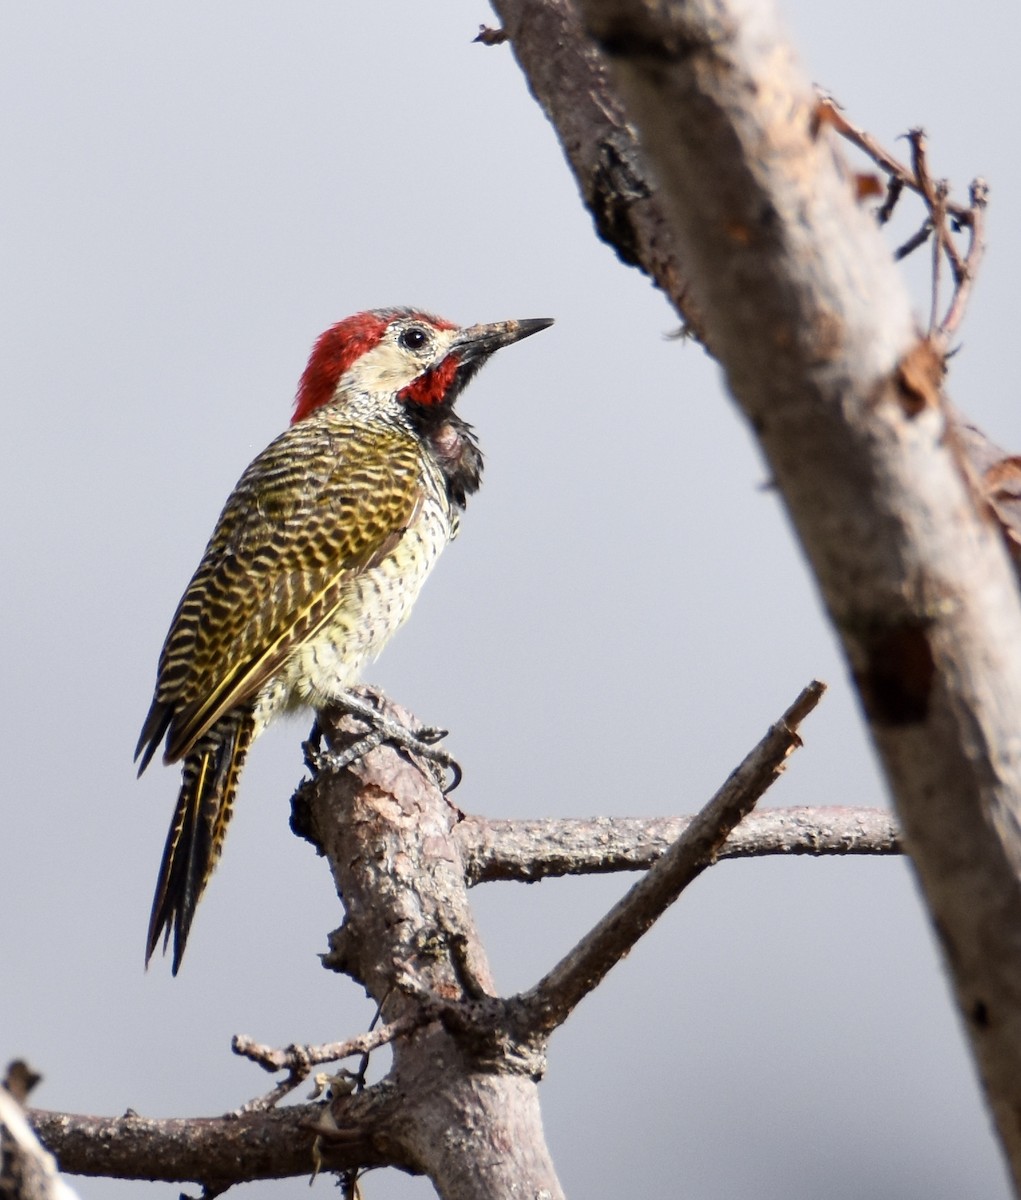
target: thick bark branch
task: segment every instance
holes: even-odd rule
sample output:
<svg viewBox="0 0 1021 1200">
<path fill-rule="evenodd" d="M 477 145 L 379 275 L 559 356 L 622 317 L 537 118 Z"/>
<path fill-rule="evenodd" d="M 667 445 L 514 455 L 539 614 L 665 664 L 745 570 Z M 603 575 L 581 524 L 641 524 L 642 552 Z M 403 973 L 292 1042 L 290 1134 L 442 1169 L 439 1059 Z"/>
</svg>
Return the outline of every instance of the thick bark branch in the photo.
<svg viewBox="0 0 1021 1200">
<path fill-rule="evenodd" d="M 321 1113 L 318 1105 L 304 1105 L 263 1113 L 205 1118 L 151 1119 L 132 1114 L 117 1118 L 69 1114 L 37 1109 L 28 1110 L 31 1123 L 46 1146 L 58 1156 L 62 1171 L 80 1175 L 177 1182 L 195 1181 L 213 1190 L 252 1180 L 311 1175 L 313 1167 L 311 1127 Z M 393 1161 L 378 1153 L 367 1140 L 353 1139 L 347 1149 L 347 1166 L 357 1166 L 374 1157 L 380 1166 Z"/>
<path fill-rule="evenodd" d="M 615 112 L 625 108 L 637 128 L 659 200 L 712 346 L 742 409 L 756 431 L 842 642 L 942 944 L 1016 1182 L 1021 1187 L 1021 634 L 1021 607 L 997 529 L 971 482 L 939 388 L 942 361 L 918 338 L 907 298 L 888 252 L 842 174 L 812 91 L 785 45 L 772 8 L 765 0 L 681 0 L 653 5 L 636 0 L 583 0 L 577 8 L 613 69 Z M 538 60 L 551 54 L 531 38 L 532 15 L 553 3 L 496 1 L 535 91 L 561 87 Z M 571 53 L 567 40 L 556 48 L 559 74 L 593 54 L 591 41 Z M 563 137 L 573 163 L 584 158 L 575 144 L 583 130 Z"/>
<path fill-rule="evenodd" d="M 467 814 L 454 831 L 461 847 L 470 885 L 497 880 L 531 882 L 546 878 L 647 869 L 696 819 L 690 816 L 648 818 L 626 817 L 579 819 L 496 820 Z M 771 856 L 900 855 L 903 851 L 892 814 L 882 809 L 834 808 L 767 809 L 749 813 L 731 833 L 715 855 L 719 859 Z"/>
</svg>

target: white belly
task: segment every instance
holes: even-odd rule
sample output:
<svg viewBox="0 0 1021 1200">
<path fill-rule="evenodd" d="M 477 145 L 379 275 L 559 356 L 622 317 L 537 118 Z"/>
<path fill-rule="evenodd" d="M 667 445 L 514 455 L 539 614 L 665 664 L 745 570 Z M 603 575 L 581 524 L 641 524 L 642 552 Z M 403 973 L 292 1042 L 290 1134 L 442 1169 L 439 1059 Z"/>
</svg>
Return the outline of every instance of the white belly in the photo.
<svg viewBox="0 0 1021 1200">
<path fill-rule="evenodd" d="M 437 496 L 426 499 L 415 521 L 389 555 L 376 566 L 352 576 L 343 588 L 339 602 L 319 631 L 295 647 L 279 672 L 263 688 L 256 704 L 256 729 L 260 730 L 278 713 L 305 707 L 320 709 L 339 699 L 347 689 L 359 681 L 364 668 L 375 659 L 398 628 L 407 619 L 425 581 L 451 534 L 450 514 L 445 499 Z"/>
</svg>

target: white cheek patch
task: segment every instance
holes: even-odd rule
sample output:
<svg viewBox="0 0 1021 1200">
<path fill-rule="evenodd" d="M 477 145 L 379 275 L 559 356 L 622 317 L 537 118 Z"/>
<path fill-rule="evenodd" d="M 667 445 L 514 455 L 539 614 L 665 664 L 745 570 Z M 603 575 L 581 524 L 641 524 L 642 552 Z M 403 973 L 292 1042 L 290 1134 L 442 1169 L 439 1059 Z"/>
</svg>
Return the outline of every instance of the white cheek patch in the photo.
<svg viewBox="0 0 1021 1200">
<path fill-rule="evenodd" d="M 373 393 L 397 391 L 404 387 L 421 373 L 420 364 L 408 360 L 408 356 L 392 346 L 381 346 L 364 356 L 348 371 L 346 380 L 358 391 Z"/>
<path fill-rule="evenodd" d="M 344 377 L 345 390 L 372 394 L 400 392 L 429 369 L 442 361 L 457 334 L 456 330 L 436 332 L 432 352 L 425 361 L 387 339 L 366 353 L 349 368 Z"/>
</svg>

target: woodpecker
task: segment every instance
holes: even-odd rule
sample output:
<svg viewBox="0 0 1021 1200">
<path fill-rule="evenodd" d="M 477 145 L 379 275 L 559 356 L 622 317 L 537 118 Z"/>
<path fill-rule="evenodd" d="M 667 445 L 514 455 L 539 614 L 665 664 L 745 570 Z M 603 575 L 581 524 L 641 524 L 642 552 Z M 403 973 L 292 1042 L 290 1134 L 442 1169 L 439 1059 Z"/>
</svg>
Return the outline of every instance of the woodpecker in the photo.
<svg viewBox="0 0 1021 1200">
<path fill-rule="evenodd" d="M 202 559 L 177 608 L 160 656 L 154 697 L 135 751 L 140 776 L 162 744 L 164 764 L 182 763 L 182 784 L 163 854 L 147 936 L 146 965 L 162 935 L 165 951 L 173 936 L 173 975 L 179 970 L 196 907 L 219 858 L 242 767 L 252 741 L 278 713 L 343 703 L 346 691 L 404 621 L 445 544 L 455 536 L 467 499 L 480 485 L 483 460 L 474 432 L 453 406 L 466 385 L 495 351 L 550 326 L 548 318 L 460 326 L 414 309 L 394 308 L 360 313 L 330 327 L 317 340 L 300 381 L 290 427 L 249 464 L 224 506 Z"/>
</svg>

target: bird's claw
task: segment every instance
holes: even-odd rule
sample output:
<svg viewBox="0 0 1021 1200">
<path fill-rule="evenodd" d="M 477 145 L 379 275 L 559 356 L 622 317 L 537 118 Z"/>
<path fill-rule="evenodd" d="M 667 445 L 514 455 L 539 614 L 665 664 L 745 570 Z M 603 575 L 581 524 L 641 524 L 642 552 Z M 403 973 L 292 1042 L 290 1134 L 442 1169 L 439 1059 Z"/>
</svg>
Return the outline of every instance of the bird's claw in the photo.
<svg viewBox="0 0 1021 1200">
<path fill-rule="evenodd" d="M 379 712 L 377 705 L 357 697 L 348 697 L 343 702 L 341 707 L 370 726 L 369 732 L 340 751 L 321 750 L 321 732 L 317 722 L 308 741 L 303 744 L 308 768 L 315 774 L 325 771 L 337 772 L 359 761 L 384 742 L 389 742 L 408 753 L 426 760 L 437 783 L 445 795 L 454 790 L 462 782 L 463 772 L 457 761 L 438 744 L 449 732 L 438 727 L 424 726 L 414 731 Z M 448 770 L 452 778 L 447 782 Z"/>
<path fill-rule="evenodd" d="M 306 767 L 314 778 L 322 768 L 321 760 L 323 755 L 322 746 L 323 732 L 317 715 L 308 737 L 309 738 L 301 743 L 303 758 Z"/>
</svg>

